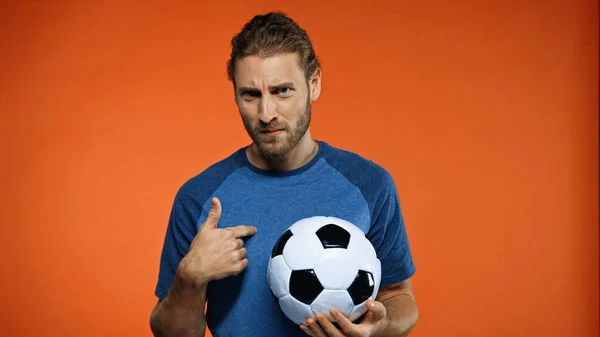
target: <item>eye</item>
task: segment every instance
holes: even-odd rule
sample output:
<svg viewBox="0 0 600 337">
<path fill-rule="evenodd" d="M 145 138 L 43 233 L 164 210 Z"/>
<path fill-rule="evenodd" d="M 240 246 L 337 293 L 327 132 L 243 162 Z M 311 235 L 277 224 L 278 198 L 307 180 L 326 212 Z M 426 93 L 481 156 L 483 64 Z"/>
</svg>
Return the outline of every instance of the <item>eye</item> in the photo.
<svg viewBox="0 0 600 337">
<path fill-rule="evenodd" d="M 290 94 L 292 90 L 291 88 L 287 87 L 283 87 L 279 89 L 279 94 L 284 95 L 284 96 Z"/>
<path fill-rule="evenodd" d="M 250 90 L 246 90 L 241 93 L 241 96 L 247 99 L 256 98 L 256 97 L 260 97 L 261 95 L 260 91 Z"/>
</svg>

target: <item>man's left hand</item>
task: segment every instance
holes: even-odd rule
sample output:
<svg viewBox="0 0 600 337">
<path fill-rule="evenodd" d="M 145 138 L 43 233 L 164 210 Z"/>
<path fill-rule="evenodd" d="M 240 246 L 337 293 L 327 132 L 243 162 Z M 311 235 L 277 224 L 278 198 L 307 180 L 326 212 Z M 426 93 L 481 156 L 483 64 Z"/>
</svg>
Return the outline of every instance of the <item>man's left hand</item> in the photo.
<svg viewBox="0 0 600 337">
<path fill-rule="evenodd" d="M 386 316 L 386 308 L 381 302 L 370 300 L 366 302 L 367 312 L 362 321 L 358 324 L 354 324 L 343 315 L 339 310 L 333 309 L 329 312 L 341 329 L 336 328 L 327 318 L 324 314 L 318 312 L 315 316 L 316 320 L 308 317 L 306 324 L 301 324 L 300 327 L 307 335 L 314 337 L 367 337 L 376 336 L 378 332 L 383 331 L 387 323 Z"/>
</svg>

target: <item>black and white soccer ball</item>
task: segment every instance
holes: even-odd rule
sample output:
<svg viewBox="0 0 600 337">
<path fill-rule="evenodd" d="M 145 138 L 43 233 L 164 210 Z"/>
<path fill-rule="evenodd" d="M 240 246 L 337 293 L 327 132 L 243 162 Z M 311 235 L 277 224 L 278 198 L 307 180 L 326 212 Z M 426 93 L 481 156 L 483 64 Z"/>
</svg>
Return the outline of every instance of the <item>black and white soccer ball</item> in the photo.
<svg viewBox="0 0 600 337">
<path fill-rule="evenodd" d="M 297 221 L 283 233 L 273 247 L 267 270 L 267 279 L 271 290 L 285 316 L 297 324 L 304 323 L 308 317 L 313 317 L 318 312 L 324 313 L 331 322 L 335 321 L 329 313 L 330 309 L 335 308 L 342 312 L 350 321 L 355 321 L 366 312 L 366 300 L 376 298 L 381 280 L 381 264 L 374 248 L 361 229 L 347 221 L 336 217 L 314 216 Z"/>
</svg>

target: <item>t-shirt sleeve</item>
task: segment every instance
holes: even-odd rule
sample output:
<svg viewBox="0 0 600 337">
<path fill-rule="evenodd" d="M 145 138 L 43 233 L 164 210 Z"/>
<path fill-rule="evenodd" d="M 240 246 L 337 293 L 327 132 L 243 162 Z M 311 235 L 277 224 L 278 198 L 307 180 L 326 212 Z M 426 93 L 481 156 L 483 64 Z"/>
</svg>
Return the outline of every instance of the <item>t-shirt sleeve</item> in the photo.
<svg viewBox="0 0 600 337">
<path fill-rule="evenodd" d="M 173 282 L 177 268 L 180 262 L 189 250 L 191 243 L 197 232 L 196 222 L 198 217 L 197 212 L 193 202 L 180 191 L 174 201 L 169 218 L 161 254 L 158 281 L 155 290 L 155 295 L 160 299 L 166 297 Z"/>
<path fill-rule="evenodd" d="M 412 276 L 416 270 L 412 256 L 404 220 L 396 187 L 392 178 L 389 174 L 385 174 L 385 178 L 372 209 L 372 224 L 367 236 L 373 244 L 381 263 L 382 269 L 381 287 L 406 280 Z"/>
</svg>

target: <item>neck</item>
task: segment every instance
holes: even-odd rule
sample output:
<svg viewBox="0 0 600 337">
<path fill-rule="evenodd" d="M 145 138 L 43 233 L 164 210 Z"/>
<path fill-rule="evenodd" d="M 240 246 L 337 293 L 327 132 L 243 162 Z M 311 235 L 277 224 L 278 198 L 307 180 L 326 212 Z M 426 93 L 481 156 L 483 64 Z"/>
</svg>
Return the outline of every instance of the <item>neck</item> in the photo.
<svg viewBox="0 0 600 337">
<path fill-rule="evenodd" d="M 248 148 L 246 152 L 249 160 L 253 165 L 263 170 L 276 171 L 287 171 L 296 169 L 301 167 L 310 161 L 316 154 L 318 150 L 318 145 L 312 138 L 308 130 L 306 133 L 296 146 L 296 147 L 283 157 L 271 160 L 263 157 L 254 144 Z"/>
</svg>

